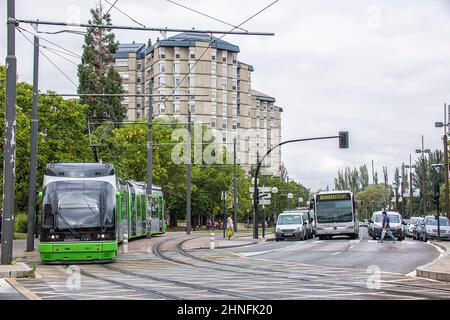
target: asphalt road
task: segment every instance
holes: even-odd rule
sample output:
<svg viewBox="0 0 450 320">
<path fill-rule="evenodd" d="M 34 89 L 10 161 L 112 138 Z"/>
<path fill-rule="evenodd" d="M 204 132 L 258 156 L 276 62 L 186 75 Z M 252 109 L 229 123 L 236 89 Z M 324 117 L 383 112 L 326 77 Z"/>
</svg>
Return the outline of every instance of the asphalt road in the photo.
<svg viewBox="0 0 450 320">
<path fill-rule="evenodd" d="M 183 249 L 183 243 L 201 235 L 183 236 L 185 235 L 154 237 L 151 248 L 127 255 L 120 255 L 116 263 L 101 265 L 57 266 L 36 264 L 38 278 L 17 280 L 24 289 L 42 299 L 188 299 L 207 300 L 224 299 L 228 300 L 307 299 L 408 299 L 450 299 L 450 284 L 421 279 L 406 274 L 438 257 L 439 253 L 432 245 L 410 240 L 394 243 L 386 241 L 382 244 L 369 240 L 363 228 L 361 238 L 357 240 L 341 239 L 320 241 L 316 239 L 304 241 L 265 242 L 246 247 L 216 250 L 199 250 L 187 251 Z"/>
<path fill-rule="evenodd" d="M 432 245 L 418 241 L 414 241 L 408 238 L 404 241 L 393 243 L 391 241 L 385 240 L 382 244 L 375 241 L 368 236 L 366 228 L 361 228 L 359 240 L 350 240 L 346 237 L 337 237 L 330 240 L 318 240 L 318 238 L 302 241 L 269 242 L 246 248 L 235 249 L 234 252 L 242 254 L 243 256 L 252 257 L 276 261 L 291 262 L 297 262 L 322 266 L 357 269 L 364 270 L 372 266 L 377 266 L 384 272 L 391 272 L 407 274 L 439 257 L 439 253 Z"/>
</svg>

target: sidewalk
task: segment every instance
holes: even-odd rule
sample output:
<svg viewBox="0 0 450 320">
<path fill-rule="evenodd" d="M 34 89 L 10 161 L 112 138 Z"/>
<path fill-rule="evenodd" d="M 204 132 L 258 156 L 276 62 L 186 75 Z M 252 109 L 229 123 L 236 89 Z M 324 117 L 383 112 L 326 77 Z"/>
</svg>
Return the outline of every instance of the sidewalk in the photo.
<svg viewBox="0 0 450 320">
<path fill-rule="evenodd" d="M 439 258 L 434 262 L 423 267 L 417 268 L 416 273 L 418 277 L 427 278 L 440 281 L 450 282 L 450 241 L 444 241 L 440 242 L 432 241 L 432 243 L 442 249 L 445 253 Z"/>
</svg>

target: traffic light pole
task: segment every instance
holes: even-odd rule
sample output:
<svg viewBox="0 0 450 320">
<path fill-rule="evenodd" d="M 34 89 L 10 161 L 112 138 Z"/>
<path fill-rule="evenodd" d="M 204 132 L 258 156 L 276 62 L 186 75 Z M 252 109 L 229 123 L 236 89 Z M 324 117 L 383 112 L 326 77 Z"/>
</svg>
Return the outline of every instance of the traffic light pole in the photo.
<svg viewBox="0 0 450 320">
<path fill-rule="evenodd" d="M 285 141 L 273 147 L 269 150 L 266 153 L 259 161 L 256 168 L 254 180 L 254 191 L 253 222 L 253 238 L 258 240 L 258 216 L 259 196 L 258 181 L 258 177 L 262 164 L 267 156 L 271 153 L 276 149 L 284 145 L 297 142 L 302 142 L 320 140 L 339 139 L 339 144 L 340 148 L 348 148 L 348 132 L 340 132 L 338 136 L 319 137 L 315 138 L 297 139 L 293 140 Z"/>
</svg>

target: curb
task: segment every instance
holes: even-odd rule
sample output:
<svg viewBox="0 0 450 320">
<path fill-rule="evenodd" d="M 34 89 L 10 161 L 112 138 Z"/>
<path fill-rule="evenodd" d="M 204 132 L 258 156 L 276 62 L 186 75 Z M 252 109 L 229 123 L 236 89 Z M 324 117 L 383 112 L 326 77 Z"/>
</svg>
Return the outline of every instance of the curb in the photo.
<svg viewBox="0 0 450 320">
<path fill-rule="evenodd" d="M 20 284 L 14 279 L 7 279 L 6 281 L 16 290 L 22 295 L 29 300 L 42 300 L 41 298 L 34 293 L 28 289 L 24 287 Z"/>
<path fill-rule="evenodd" d="M 25 263 L 23 262 L 18 262 L 12 265 L 8 265 L 0 266 L 0 278 L 26 278 L 31 276 L 33 272 L 33 269 Z"/>
<path fill-rule="evenodd" d="M 438 272 L 427 270 L 428 267 L 430 267 L 443 258 L 448 255 L 448 248 L 445 246 L 437 242 L 432 241 L 429 243 L 443 250 L 445 253 L 440 256 L 440 257 L 430 264 L 425 266 L 420 267 L 416 269 L 416 276 L 423 278 L 426 278 L 438 281 L 449 282 L 450 282 L 450 272 Z"/>
</svg>

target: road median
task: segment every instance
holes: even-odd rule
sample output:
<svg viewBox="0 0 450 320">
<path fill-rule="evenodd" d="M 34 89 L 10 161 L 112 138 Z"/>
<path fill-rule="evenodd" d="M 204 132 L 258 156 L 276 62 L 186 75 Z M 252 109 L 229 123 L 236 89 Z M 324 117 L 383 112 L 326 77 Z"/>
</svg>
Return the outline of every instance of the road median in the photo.
<svg viewBox="0 0 450 320">
<path fill-rule="evenodd" d="M 439 258 L 433 262 L 425 266 L 420 267 L 416 269 L 416 275 L 419 277 L 426 278 L 439 281 L 450 282 L 450 254 L 449 256 L 450 242 L 437 242 L 433 241 L 431 244 L 441 249 L 443 252 Z"/>
</svg>

